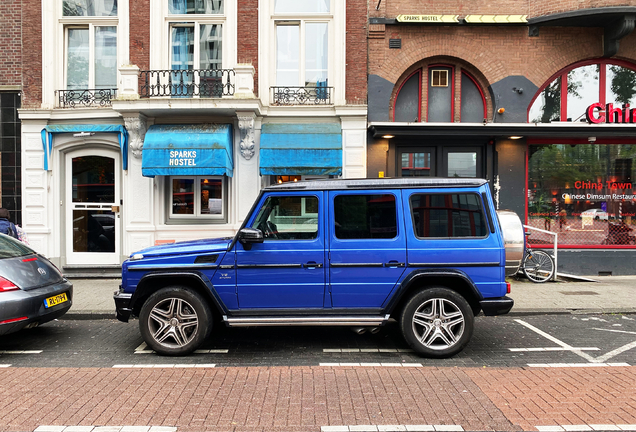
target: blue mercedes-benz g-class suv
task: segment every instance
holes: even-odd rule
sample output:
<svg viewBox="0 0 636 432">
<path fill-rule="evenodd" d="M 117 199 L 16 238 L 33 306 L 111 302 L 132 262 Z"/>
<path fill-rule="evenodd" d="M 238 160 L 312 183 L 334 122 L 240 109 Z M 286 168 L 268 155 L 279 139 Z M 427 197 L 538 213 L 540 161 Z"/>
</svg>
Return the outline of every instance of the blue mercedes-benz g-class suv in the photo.
<svg viewBox="0 0 636 432">
<path fill-rule="evenodd" d="M 332 326 L 377 327 L 393 318 L 398 322 L 405 339 L 416 352 L 429 357 L 447 357 L 460 352 L 472 337 L 475 316 L 481 311 L 488 316 L 508 313 L 513 305 L 505 275 L 517 272 L 523 253 L 523 228 L 516 214 L 508 212 L 501 220 L 494 208 L 487 181 L 478 179 L 428 179 L 331 180 L 280 184 L 263 189 L 235 238 L 190 241 L 148 248 L 133 254 L 122 266 L 122 287 L 114 295 L 118 319 L 127 322 L 131 315 L 139 317 L 140 334 L 150 348 L 163 355 L 182 355 L 192 352 L 210 335 L 214 321 L 222 321 L 229 326 L 327 325 Z"/>
</svg>

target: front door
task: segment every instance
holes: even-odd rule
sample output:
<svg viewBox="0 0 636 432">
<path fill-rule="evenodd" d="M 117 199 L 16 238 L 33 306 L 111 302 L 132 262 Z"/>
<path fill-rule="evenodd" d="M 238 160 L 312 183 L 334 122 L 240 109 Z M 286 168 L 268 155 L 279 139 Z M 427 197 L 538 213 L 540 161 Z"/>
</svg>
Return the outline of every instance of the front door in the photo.
<svg viewBox="0 0 636 432">
<path fill-rule="evenodd" d="M 120 219 L 117 211 L 120 202 L 119 187 L 120 161 L 119 163 L 119 153 L 95 149 L 76 151 L 66 155 L 66 232 L 67 264 L 111 265 L 120 263 Z"/>
<path fill-rule="evenodd" d="M 261 230 L 264 235 L 263 243 L 250 244 L 247 248 L 238 242 L 236 246 L 237 282 L 239 309 L 263 308 L 274 309 L 297 308 L 323 308 L 325 292 L 325 249 L 323 221 L 322 217 L 324 204 L 322 192 L 289 192 L 287 193 L 271 193 L 261 199 L 259 210 L 254 213 L 247 226 Z"/>
</svg>

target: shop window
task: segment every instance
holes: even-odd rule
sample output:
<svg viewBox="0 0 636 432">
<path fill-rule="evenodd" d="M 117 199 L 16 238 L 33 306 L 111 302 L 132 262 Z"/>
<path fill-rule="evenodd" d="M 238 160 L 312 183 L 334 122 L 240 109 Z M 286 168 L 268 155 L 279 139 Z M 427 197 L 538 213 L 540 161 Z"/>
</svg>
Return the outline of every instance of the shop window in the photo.
<svg viewBox="0 0 636 432">
<path fill-rule="evenodd" d="M 460 105 L 459 117 L 461 122 L 477 122 L 481 123 L 486 116 L 486 104 L 484 94 L 476 80 L 465 71 L 461 72 L 460 86 L 456 84 L 454 79 L 456 66 L 436 65 L 414 71 L 401 83 L 397 91 L 393 112 L 393 120 L 397 122 L 417 122 L 421 121 L 436 122 L 453 122 L 456 116 L 454 101 L 459 94 Z M 427 74 L 426 82 L 428 83 L 426 90 L 423 90 L 422 75 Z M 422 119 L 422 107 L 426 107 L 426 119 Z"/>
<path fill-rule="evenodd" d="M 484 217 L 481 206 L 481 198 L 476 194 L 413 194 L 410 199 L 411 214 L 416 237 L 421 239 L 428 238 L 450 238 L 483 237 L 487 235 Z"/>
<path fill-rule="evenodd" d="M 375 194 L 373 195 L 339 195 L 335 197 L 334 202 L 335 235 L 339 239 L 389 239 L 397 237 L 396 200 L 393 194 Z"/>
<path fill-rule="evenodd" d="M 559 121 L 584 122 L 587 107 L 595 103 L 599 103 L 604 106 L 609 102 L 619 107 L 625 104 L 633 105 L 636 101 L 636 65 L 616 60 L 598 60 L 578 63 L 559 72 L 546 83 L 537 94 L 528 111 L 528 121 L 535 123 L 545 123 Z"/>
<path fill-rule="evenodd" d="M 634 247 L 636 236 L 636 193 L 633 182 L 636 177 L 636 144 L 569 144 L 560 144 L 556 140 L 554 144 L 530 144 L 528 150 L 528 197 L 527 206 L 528 224 L 537 228 L 558 233 L 559 247 Z M 549 244 L 552 236 L 539 233 L 529 238 L 532 243 Z"/>
<path fill-rule="evenodd" d="M 253 223 L 251 227 L 263 231 L 266 240 L 309 240 L 317 238 L 318 228 L 318 198 L 315 196 L 305 196 L 294 195 L 290 196 L 269 196 L 261 208 L 259 213 Z"/>
<path fill-rule="evenodd" d="M 169 218 L 174 220 L 179 219 L 221 220 L 225 219 L 226 206 L 225 177 L 207 177 L 203 176 L 191 177 L 179 177 L 169 177 L 170 214 Z"/>
</svg>

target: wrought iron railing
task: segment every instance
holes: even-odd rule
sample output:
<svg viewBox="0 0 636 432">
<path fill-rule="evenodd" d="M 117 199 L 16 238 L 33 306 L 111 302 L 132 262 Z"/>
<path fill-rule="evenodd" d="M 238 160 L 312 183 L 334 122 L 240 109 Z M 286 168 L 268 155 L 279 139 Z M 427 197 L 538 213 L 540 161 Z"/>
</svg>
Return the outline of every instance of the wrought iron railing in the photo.
<svg viewBox="0 0 636 432">
<path fill-rule="evenodd" d="M 116 95 L 117 89 L 112 88 L 110 89 L 95 89 L 73 90 L 58 90 L 57 93 L 59 108 L 95 107 L 111 107 L 111 101 Z"/>
<path fill-rule="evenodd" d="M 276 105 L 300 105 L 313 104 L 318 105 L 322 104 L 327 105 L 332 105 L 332 95 L 333 87 L 319 86 L 317 87 L 271 87 L 273 94 L 273 103 Z"/>
<path fill-rule="evenodd" d="M 235 89 L 234 79 L 236 72 L 232 69 L 203 69 L 199 70 L 156 70 L 140 71 L 140 97 L 144 98 L 165 96 L 187 98 L 195 97 L 206 98 L 219 98 L 223 96 L 233 96 Z"/>
</svg>

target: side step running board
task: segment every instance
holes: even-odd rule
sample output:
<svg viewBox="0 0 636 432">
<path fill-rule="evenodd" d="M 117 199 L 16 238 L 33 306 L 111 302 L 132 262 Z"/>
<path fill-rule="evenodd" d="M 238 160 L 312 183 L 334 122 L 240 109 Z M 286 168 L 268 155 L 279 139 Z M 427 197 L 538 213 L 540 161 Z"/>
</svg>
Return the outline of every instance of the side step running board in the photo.
<svg viewBox="0 0 636 432">
<path fill-rule="evenodd" d="M 233 317 L 223 316 L 224 322 L 231 327 L 260 326 L 285 326 L 289 325 L 298 326 L 378 326 L 382 325 L 388 321 L 390 314 L 383 316 L 340 316 L 334 317 L 312 316 L 304 316 L 256 317 Z"/>
</svg>

